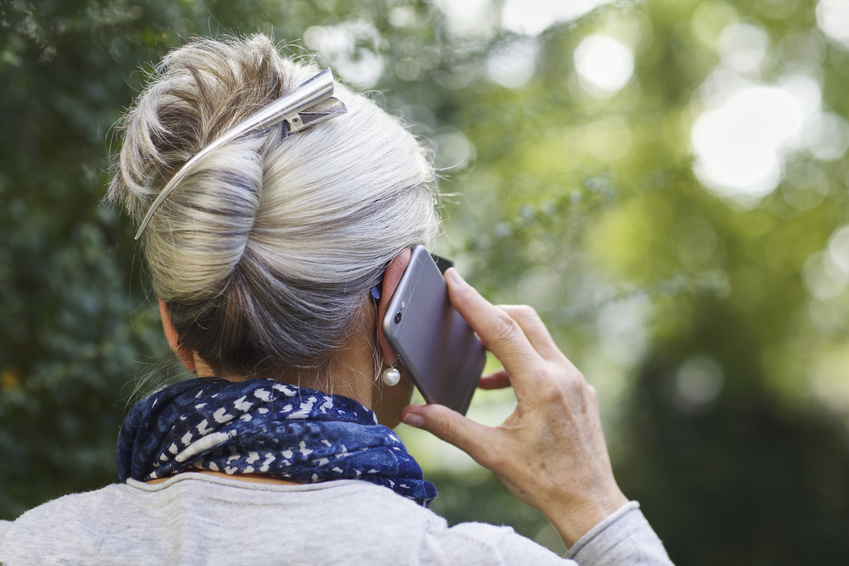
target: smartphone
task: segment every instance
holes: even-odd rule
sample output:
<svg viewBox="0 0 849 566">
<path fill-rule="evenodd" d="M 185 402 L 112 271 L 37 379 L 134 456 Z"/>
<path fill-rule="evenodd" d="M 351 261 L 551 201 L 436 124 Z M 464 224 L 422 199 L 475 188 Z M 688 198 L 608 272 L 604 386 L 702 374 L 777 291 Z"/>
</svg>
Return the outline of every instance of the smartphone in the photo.
<svg viewBox="0 0 849 566">
<path fill-rule="evenodd" d="M 480 341 L 468 324 L 449 302 L 447 284 L 436 262 L 424 246 L 417 246 L 413 249 L 410 262 L 389 303 L 382 325 L 385 336 L 399 357 L 400 361 L 427 402 L 441 404 L 465 414 L 476 389 L 486 361 L 485 351 Z"/>
</svg>

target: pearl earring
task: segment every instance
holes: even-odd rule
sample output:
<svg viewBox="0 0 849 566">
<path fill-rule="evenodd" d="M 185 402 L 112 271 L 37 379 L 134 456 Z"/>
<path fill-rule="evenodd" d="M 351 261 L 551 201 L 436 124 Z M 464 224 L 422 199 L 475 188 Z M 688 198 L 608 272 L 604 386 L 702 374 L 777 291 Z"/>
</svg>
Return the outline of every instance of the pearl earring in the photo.
<svg viewBox="0 0 849 566">
<path fill-rule="evenodd" d="M 382 381 L 388 386 L 393 386 L 397 385 L 400 381 L 401 376 L 400 371 L 393 366 L 391 366 L 382 371 Z"/>
</svg>

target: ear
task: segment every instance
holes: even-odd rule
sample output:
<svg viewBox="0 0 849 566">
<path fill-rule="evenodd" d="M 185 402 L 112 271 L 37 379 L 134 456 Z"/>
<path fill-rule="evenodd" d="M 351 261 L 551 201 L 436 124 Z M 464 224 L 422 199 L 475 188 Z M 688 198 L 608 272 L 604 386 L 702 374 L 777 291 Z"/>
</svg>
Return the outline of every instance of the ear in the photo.
<svg viewBox="0 0 849 566">
<path fill-rule="evenodd" d="M 194 352 L 185 348 L 182 348 L 179 344 L 179 336 L 171 320 L 170 311 L 167 305 L 160 299 L 159 302 L 159 308 L 165 335 L 171 350 L 175 353 L 185 369 L 191 373 L 197 373 L 194 357 Z"/>
<path fill-rule="evenodd" d="M 398 359 L 397 355 L 385 338 L 382 327 L 382 322 L 391 298 L 395 291 L 400 281 L 402 276 L 410 262 L 411 256 L 411 250 L 405 247 L 390 263 L 384 275 L 381 293 L 381 297 L 378 304 L 377 329 L 378 342 L 385 362 L 390 365 L 396 363 Z"/>
</svg>

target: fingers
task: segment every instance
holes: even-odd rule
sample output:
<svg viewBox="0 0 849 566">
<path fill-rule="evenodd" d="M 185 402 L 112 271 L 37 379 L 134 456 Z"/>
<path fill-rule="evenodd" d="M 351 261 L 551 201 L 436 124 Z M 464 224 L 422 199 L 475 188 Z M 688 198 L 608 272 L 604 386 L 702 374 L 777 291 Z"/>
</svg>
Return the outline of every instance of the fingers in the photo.
<svg viewBox="0 0 849 566">
<path fill-rule="evenodd" d="M 473 288 L 464 282 L 455 269 L 448 269 L 445 274 L 451 303 L 476 332 L 486 346 L 502 363 L 504 370 L 481 379 L 478 386 L 483 389 L 495 389 L 517 384 L 516 379 L 530 383 L 545 379 L 550 361 L 574 371 L 578 370 L 559 349 L 539 316 L 530 306 L 494 306 L 487 301 Z M 521 384 L 516 392 L 519 397 L 523 394 Z"/>
<path fill-rule="evenodd" d="M 543 361 L 526 336 L 518 322 L 505 311 L 494 306 L 487 301 L 473 288 L 464 282 L 456 270 L 452 268 L 446 271 L 445 276 L 448 284 L 450 303 L 460 313 L 490 350 L 501 362 L 509 374 L 515 378 L 523 374 L 534 375 L 533 369 Z"/>
<path fill-rule="evenodd" d="M 497 307 L 505 312 L 519 324 L 529 341 L 543 358 L 550 361 L 563 361 L 565 357 L 554 341 L 545 325 L 535 310 L 529 306 L 523 305 L 500 305 Z"/>
<path fill-rule="evenodd" d="M 489 455 L 490 447 L 497 443 L 486 440 L 492 435 L 497 434 L 495 430 L 470 420 L 456 412 L 442 405 L 430 404 L 426 405 L 411 405 L 404 408 L 401 414 L 403 423 L 425 430 L 469 454 L 474 460 L 485 467 L 490 459 Z"/>
<path fill-rule="evenodd" d="M 488 390 L 501 389 L 509 387 L 511 386 L 509 374 L 502 368 L 488 375 L 484 375 L 480 379 L 478 386 L 481 389 Z"/>
</svg>

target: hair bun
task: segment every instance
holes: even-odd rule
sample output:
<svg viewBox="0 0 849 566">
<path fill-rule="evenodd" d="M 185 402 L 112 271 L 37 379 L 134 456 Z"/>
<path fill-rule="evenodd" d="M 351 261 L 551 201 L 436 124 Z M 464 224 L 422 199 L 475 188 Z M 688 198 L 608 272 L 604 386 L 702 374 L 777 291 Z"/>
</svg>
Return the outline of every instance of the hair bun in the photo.
<svg viewBox="0 0 849 566">
<path fill-rule="evenodd" d="M 143 236 L 155 294 L 171 307 L 172 321 L 184 344 L 215 368 L 249 373 L 259 366 L 313 368 L 327 365 L 333 349 L 341 345 L 387 263 L 404 247 L 431 243 L 440 225 L 434 204 L 436 193 L 433 171 L 420 144 L 400 123 L 366 98 L 337 85 L 334 94 L 346 104 L 349 113 L 285 139 L 279 126 L 252 133 L 219 147 L 197 162 L 153 217 Z M 314 68 L 282 58 L 267 36 L 222 41 L 197 40 L 168 54 L 157 68 L 157 75 L 121 122 L 125 137 L 107 198 L 125 205 L 130 214 L 140 219 L 170 177 L 190 158 L 213 139 L 315 74 Z"/>
</svg>

